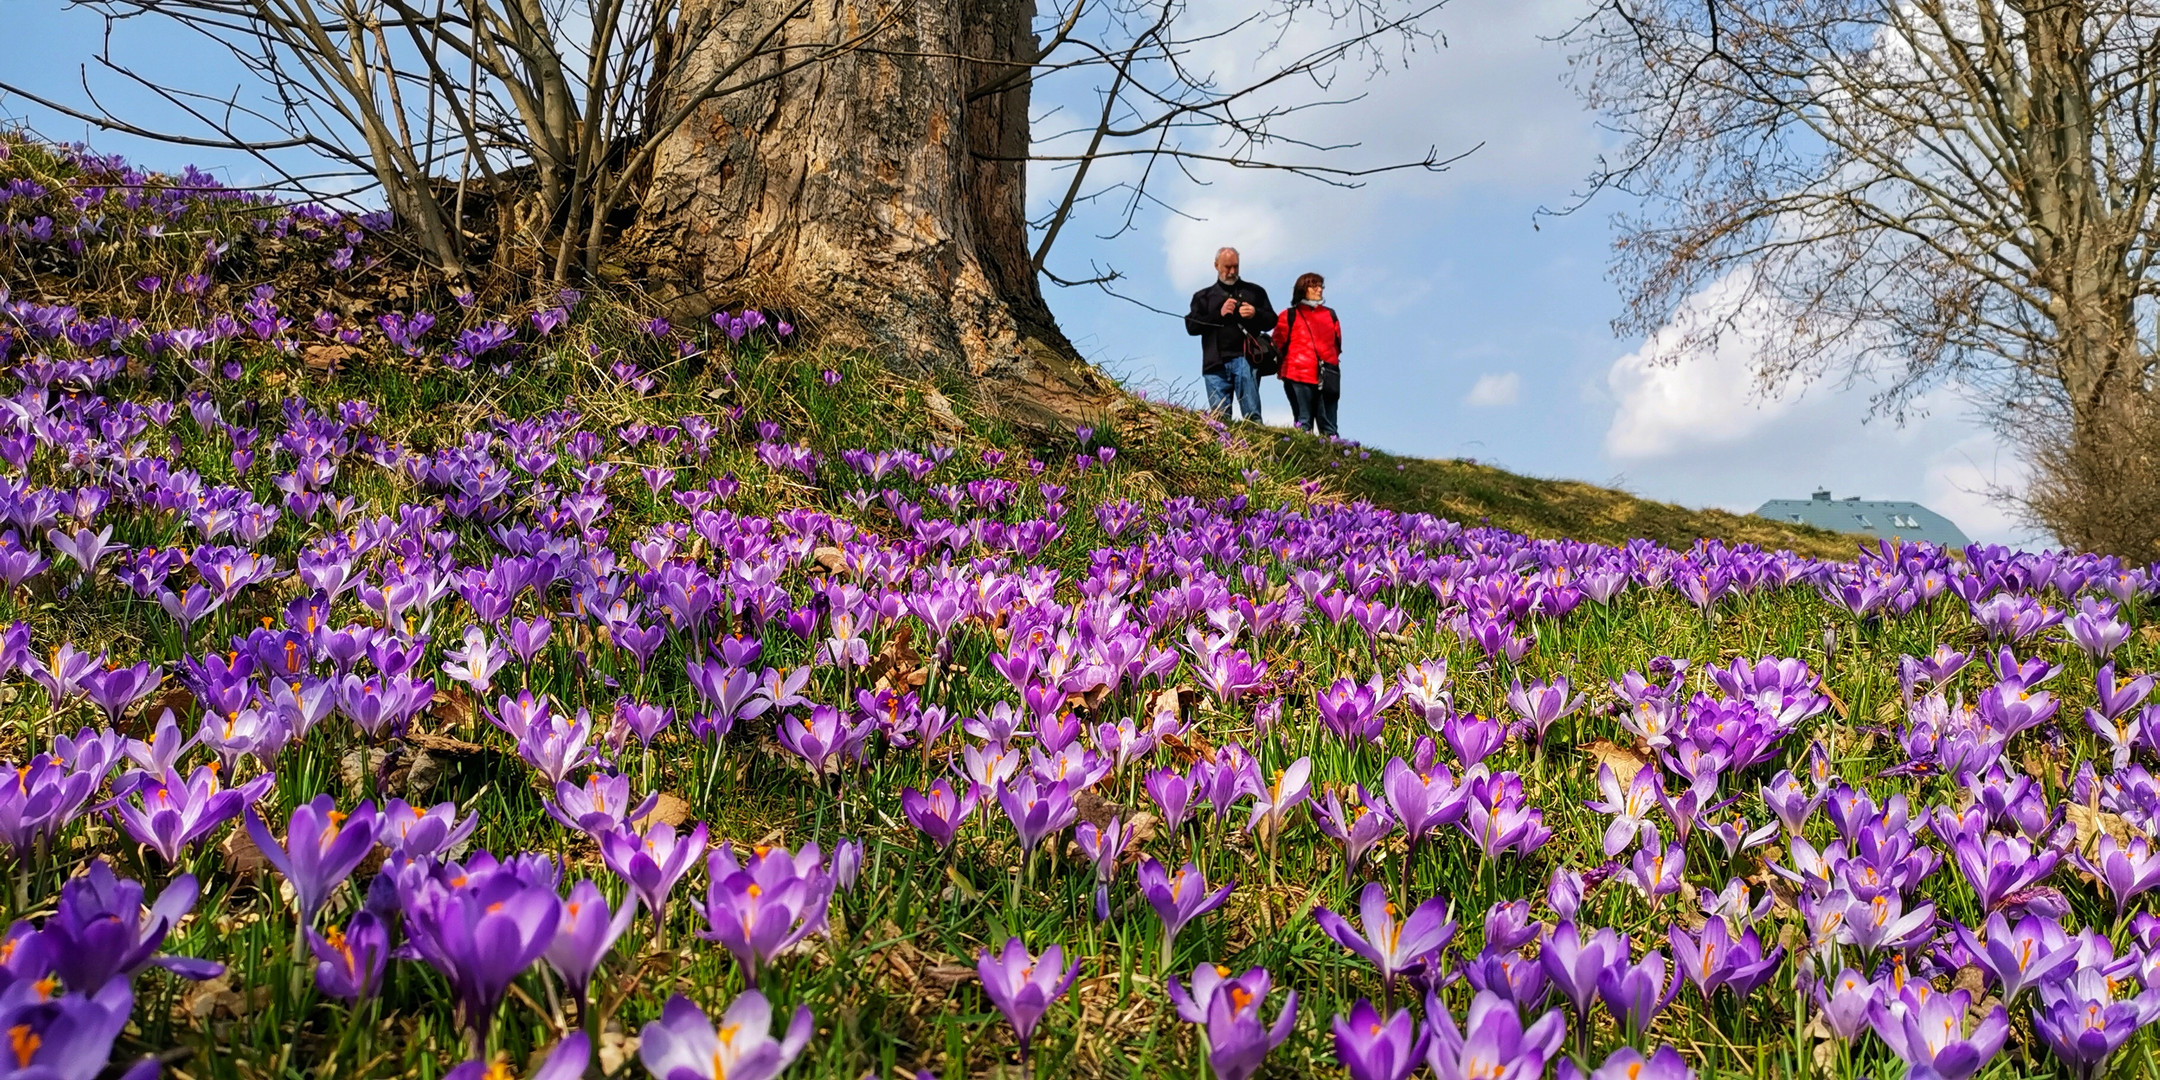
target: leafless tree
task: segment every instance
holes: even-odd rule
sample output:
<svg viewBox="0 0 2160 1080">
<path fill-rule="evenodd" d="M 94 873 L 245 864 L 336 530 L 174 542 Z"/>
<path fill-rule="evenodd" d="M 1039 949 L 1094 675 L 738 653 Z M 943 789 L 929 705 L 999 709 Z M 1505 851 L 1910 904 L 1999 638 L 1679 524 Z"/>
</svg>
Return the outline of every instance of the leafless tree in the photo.
<svg viewBox="0 0 2160 1080">
<path fill-rule="evenodd" d="M 104 108 L 84 78 L 85 108 L 0 80 L 1 88 L 95 125 L 156 139 L 254 153 L 304 146 L 368 180 L 411 230 L 428 257 L 454 276 L 466 273 L 461 207 L 470 182 L 483 178 L 497 195 L 508 173 L 525 192 L 510 215 L 519 236 L 546 251 L 554 279 L 596 267 L 604 228 L 644 174 L 657 147 L 703 104 L 858 46 L 879 30 L 876 24 L 824 41 L 779 43 L 780 28 L 813 1 L 789 0 L 696 83 L 671 81 L 670 58 L 707 43 L 680 35 L 676 0 L 86 0 L 81 5 L 120 25 L 149 20 L 184 30 L 256 75 L 268 100 L 216 99 L 196 90 L 167 88 L 105 54 L 96 59 L 103 71 L 148 89 L 183 111 L 198 131 L 161 129 Z M 757 76 L 745 76 L 744 67 L 758 57 L 776 62 Z M 267 127 L 292 133 L 285 137 L 250 137 Z M 654 109 L 664 86 L 672 107 Z"/>
<path fill-rule="evenodd" d="M 1357 100 L 1348 83 L 1439 43 L 1434 21 L 1443 0 L 1266 0 L 1198 9 L 1176 0 L 916 0 L 881 37 L 843 58 L 715 103 L 661 151 L 640 227 L 641 252 L 685 302 L 779 298 L 849 336 L 931 359 L 963 358 L 973 372 L 1002 370 L 1040 351 L 1072 355 L 1043 301 L 1040 281 L 1111 286 L 1114 269 L 1059 272 L 1054 256 L 1080 216 L 1093 212 L 1100 235 L 1115 236 L 1149 208 L 1176 212 L 1165 182 L 1198 181 L 1223 168 L 1285 170 L 1325 183 L 1352 185 L 1387 169 L 1440 170 L 1448 163 L 1435 148 L 1373 150 L 1311 135 L 1323 117 L 1308 114 Z M 821 0 L 783 35 L 813 40 L 885 8 L 879 0 Z M 715 38 L 727 41 L 783 0 L 759 0 L 749 9 L 709 16 L 736 27 Z M 1028 197 L 1029 165 L 1051 190 Z M 689 0 L 685 19 L 702 19 L 710 5 Z M 702 71 L 709 58 L 690 52 L 684 67 Z"/>
<path fill-rule="evenodd" d="M 1042 299 L 1039 280 L 1108 286 L 1116 271 L 1056 274 L 1050 256 L 1078 214 L 1100 206 L 1104 234 L 1116 235 L 1163 201 L 1165 179 L 1202 179 L 1206 169 L 1275 169 L 1342 186 L 1394 169 L 1438 171 L 1448 163 L 1435 148 L 1374 161 L 1342 141 L 1312 138 L 1304 114 L 1358 100 L 1346 84 L 1440 42 L 1432 20 L 1446 0 L 1271 0 L 1199 11 L 1178 0 L 878 0 L 79 0 L 113 25 L 176 24 L 234 57 L 267 88 L 258 98 L 163 87 L 107 54 L 94 70 L 157 93 L 195 126 L 183 132 L 104 108 L 87 69 L 79 95 L 0 82 L 0 88 L 88 122 L 142 136 L 252 153 L 275 166 L 278 151 L 313 150 L 379 188 L 433 262 L 455 275 L 468 272 L 467 190 L 519 193 L 506 232 L 556 281 L 622 268 L 690 307 L 781 297 L 825 328 L 924 356 L 963 357 L 979 371 L 1028 353 L 1030 340 L 1072 355 Z M 1056 188 L 1031 206 L 1026 187 L 1031 162 Z M 606 242 L 626 233 L 619 264 Z"/>
<path fill-rule="evenodd" d="M 1683 354 L 1710 349 L 1745 318 L 1777 317 L 1786 332 L 1760 346 L 1757 372 L 1767 384 L 1844 373 L 1881 378 L 1880 408 L 1900 416 L 1926 389 L 1951 384 L 1978 400 L 2038 469 L 2020 504 L 2062 542 L 2147 559 L 2160 555 L 2160 428 L 2155 428 L 2155 192 L 2160 189 L 2160 1 L 2141 0 L 1606 0 L 1569 35 L 1580 90 L 1622 137 L 1620 150 L 1591 177 L 1589 191 L 1639 196 L 1642 209 L 1622 214 L 1614 264 L 1628 303 L 1615 327 L 1640 334 L 1675 325 Z M 1690 299 L 1721 280 L 1739 301 L 1714 311 L 1688 311 Z"/>
</svg>

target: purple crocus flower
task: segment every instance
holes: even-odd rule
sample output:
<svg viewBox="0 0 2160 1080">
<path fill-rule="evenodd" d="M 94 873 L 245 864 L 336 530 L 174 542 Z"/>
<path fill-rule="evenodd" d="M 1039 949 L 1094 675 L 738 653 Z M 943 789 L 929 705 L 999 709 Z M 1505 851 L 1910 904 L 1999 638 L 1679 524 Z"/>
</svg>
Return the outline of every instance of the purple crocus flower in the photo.
<svg viewBox="0 0 2160 1080">
<path fill-rule="evenodd" d="M 371 998 L 379 992 L 390 949 L 389 935 L 381 920 L 365 908 L 355 913 L 346 927 L 331 926 L 323 935 L 307 930 L 308 943 L 318 962 L 315 972 L 315 984 L 322 993 L 354 1005 Z"/>
<path fill-rule="evenodd" d="M 393 799 L 386 806 L 378 821 L 378 840 L 398 858 L 407 860 L 442 857 L 467 839 L 478 825 L 478 814 L 469 815 L 461 821 L 457 819 L 456 803 L 443 802 L 421 812 L 401 799 Z"/>
<path fill-rule="evenodd" d="M 1783 946 L 1774 946 L 1765 954 L 1759 935 L 1750 927 L 1736 940 L 1725 918 L 1714 917 L 1707 920 L 1699 934 L 1690 936 L 1677 922 L 1669 928 L 1668 938 L 1672 947 L 1675 966 L 1695 984 L 1706 1003 L 1720 986 L 1730 986 L 1736 998 L 1744 1000 L 1753 990 L 1775 974 L 1784 954 Z"/>
<path fill-rule="evenodd" d="M 1439 730 L 1442 737 L 1456 753 L 1463 768 L 1473 768 L 1497 751 L 1506 741 L 1506 729 L 1498 723 L 1471 713 L 1460 713 L 1451 715 L 1441 723 Z"/>
<path fill-rule="evenodd" d="M 1144 788 L 1158 809 L 1165 833 L 1174 833 L 1190 815 L 1195 801 L 1197 785 L 1193 777 L 1165 766 L 1150 773 L 1144 779 Z"/>
<path fill-rule="evenodd" d="M 1967 1080 L 2000 1051 L 2009 1031 L 2007 1013 L 1998 1005 L 1966 1033 L 1965 1022 L 1971 1007 L 1971 993 L 1961 989 L 1946 994 L 1924 986 L 1907 985 L 1905 992 L 1875 1001 L 1868 1014 L 1871 1026 L 1896 1055 L 1910 1067 L 1911 1075 L 1943 1080 Z"/>
<path fill-rule="evenodd" d="M 1806 823 L 1817 811 L 1827 794 L 1827 789 L 1817 788 L 1811 796 L 1807 786 L 1788 770 L 1782 771 L 1761 789 L 1762 800 L 1790 836 L 1800 836 Z"/>
<path fill-rule="evenodd" d="M 598 842 L 607 834 L 626 829 L 634 829 L 648 818 L 657 806 L 659 795 L 656 791 L 635 805 L 631 803 L 632 784 L 628 776 L 617 773 L 607 773 L 596 770 L 588 774 L 582 786 L 565 780 L 555 784 L 555 798 L 542 800 L 542 808 L 558 822 L 584 833 Z"/>
<path fill-rule="evenodd" d="M 431 876 L 420 881 L 403 901 L 404 926 L 412 949 L 449 982 L 473 1053 L 484 1045 L 496 1011 L 511 982 L 543 954 L 554 942 L 563 907 L 550 882 L 534 880 L 514 870 L 502 869 L 473 879 L 462 873 L 450 883 Z"/>
<path fill-rule="evenodd" d="M 1255 967 L 1233 979 L 1227 967 L 1202 965 L 1194 970 L 1189 990 L 1173 978 L 1166 987 L 1178 1014 L 1189 1022 L 1205 1025 L 1210 1067 L 1218 1080 L 1247 1080 L 1258 1071 L 1267 1053 L 1287 1039 L 1296 1019 L 1297 993 L 1290 990 L 1272 1026 L 1263 1024 L 1260 1011 L 1270 990 L 1271 977 L 1264 968 Z"/>
<path fill-rule="evenodd" d="M 2000 997 L 2005 1005 L 2012 1005 L 2026 988 L 2050 982 L 2074 970 L 2078 963 L 2079 941 L 2063 932 L 2055 921 L 2032 914 L 2019 919 L 2015 925 L 2000 911 L 1990 914 L 1979 937 L 1961 923 L 1955 930 L 1977 964 L 1994 977 L 2000 986 Z"/>
<path fill-rule="evenodd" d="M 543 958 L 562 977 L 574 1000 L 584 1002 L 591 977 L 634 917 L 638 906 L 635 890 L 620 909 L 611 912 L 607 899 L 595 883 L 586 878 L 574 885 L 563 904 L 555 938 L 543 952 Z"/>
<path fill-rule="evenodd" d="M 702 1010 L 681 995 L 671 996 L 660 1017 L 640 1030 L 639 1058 L 656 1080 L 770 1080 L 785 1070 L 800 1054 L 813 1034 L 814 1018 L 808 1006 L 798 1007 L 781 1039 L 775 1040 L 771 1034 L 772 1010 L 766 998 L 753 988 L 736 997 L 723 1012 L 718 1029 Z"/>
<path fill-rule="evenodd" d="M 1065 782 L 1039 782 L 1031 773 L 999 785 L 997 793 L 1000 804 L 1018 833 L 1023 853 L 1030 853 L 1045 839 L 1060 832 L 1073 823 L 1078 813 Z"/>
<path fill-rule="evenodd" d="M 220 786 L 215 767 L 200 766 L 184 781 L 176 770 L 168 770 L 162 778 L 142 773 L 127 792 L 109 804 L 131 837 L 154 850 L 169 863 L 178 863 L 183 850 L 240 814 L 243 808 L 259 800 L 275 780 L 269 772 L 233 789 Z"/>
<path fill-rule="evenodd" d="M 285 843 L 281 846 L 251 806 L 244 813 L 246 830 L 260 852 L 293 887 L 303 923 L 310 923 L 332 891 L 350 875 L 376 844 L 377 813 L 372 802 L 363 802 L 349 815 L 336 809 L 332 795 L 323 794 L 293 810 L 285 835 Z"/>
<path fill-rule="evenodd" d="M 1355 788 L 1355 812 L 1346 811 L 1337 791 L 1332 789 L 1312 804 L 1313 815 L 1321 831 L 1343 847 L 1346 873 L 1354 873 L 1367 852 L 1394 830 L 1395 820 L 1361 785 Z"/>
<path fill-rule="evenodd" d="M 748 863 L 739 863 L 733 844 L 723 842 L 707 855 L 708 895 L 701 912 L 708 925 L 698 936 L 722 944 L 744 969 L 746 980 L 753 985 L 770 960 L 802 939 L 825 928 L 834 885 L 822 866 L 822 853 L 816 843 L 807 843 L 794 855 L 779 847 L 753 847 Z"/>
<path fill-rule="evenodd" d="M 1436 995 L 1428 997 L 1426 1011 L 1430 1040 L 1425 1057 L 1437 1080 L 1540 1080 L 1547 1063 L 1557 1057 L 1566 1034 L 1565 1016 L 1559 1009 L 1550 1010 L 1525 1030 L 1516 1003 L 1482 990 L 1471 1001 L 1461 1029 Z"/>
<path fill-rule="evenodd" d="M 1164 928 L 1162 952 L 1165 970 L 1170 962 L 1176 937 L 1183 927 L 1193 919 L 1221 907 L 1237 883 L 1233 880 L 1210 893 L 1205 876 L 1195 864 L 1188 862 L 1172 876 L 1158 860 L 1147 858 L 1138 866 L 1137 879 L 1140 892 L 1157 914 Z"/>
<path fill-rule="evenodd" d="M 2040 1004 L 2033 1012 L 2034 1030 L 2079 1080 L 2090 1080 L 2100 1074 L 2109 1056 L 2141 1028 L 2160 1017 L 2160 993 L 2148 988 L 2132 999 L 2118 1000 L 2115 996 L 2116 981 L 2095 970 L 2086 969 L 2060 981 L 2039 986 Z"/>
<path fill-rule="evenodd" d="M 1817 984 L 1813 990 L 1818 1011 L 1832 1032 L 1840 1039 L 1849 1042 L 1857 1038 L 1868 1027 L 1869 1013 L 1877 996 L 1875 984 L 1858 972 L 1849 968 L 1842 971 L 1835 977 Z"/>
<path fill-rule="evenodd" d="M 1508 706 L 1536 733 L 1540 746 L 1544 741 L 1546 732 L 1554 722 L 1580 709 L 1587 701 L 1587 695 L 1573 694 L 1567 677 L 1561 676 L 1547 682 L 1535 683 L 1525 689 L 1519 678 L 1512 681 L 1507 697 Z"/>
<path fill-rule="evenodd" d="M 1429 1033 L 1420 1030 L 1407 1008 L 1384 1019 L 1368 999 L 1359 999 L 1347 1016 L 1336 1016 L 1332 1026 L 1337 1059 L 1348 1071 L 1353 1080 L 1405 1080 L 1424 1057 Z"/>
<path fill-rule="evenodd" d="M 1546 896 L 1548 906 L 1562 921 L 1571 922 L 1576 918 L 1586 887 L 1584 875 L 1565 866 L 1556 866 L 1549 879 Z"/>
<path fill-rule="evenodd" d="M 1604 969 L 1598 976 L 1597 992 L 1609 1011 L 1625 1031 L 1641 1033 L 1671 1001 L 1682 984 L 1676 972 L 1668 980 L 1667 959 L 1662 950 L 1651 950 L 1639 962 L 1629 963 L 1622 957 Z"/>
<path fill-rule="evenodd" d="M 1015 1030 L 1023 1062 L 1028 1056 L 1032 1036 L 1047 1008 L 1066 992 L 1081 968 L 1078 962 L 1065 969 L 1063 947 L 1052 944 L 1038 956 L 1031 955 L 1018 937 L 1010 937 L 997 954 L 986 948 L 979 952 L 977 970 L 987 996 Z"/>
<path fill-rule="evenodd" d="M 1994 910 L 2009 896 L 2043 879 L 2052 872 L 2060 858 L 2060 853 L 2053 850 L 2035 851 L 2033 845 L 2021 837 L 2009 836 L 1991 832 L 1983 836 L 1959 836 L 1951 847 L 1954 862 L 1976 895 L 1983 910 Z"/>
<path fill-rule="evenodd" d="M 1391 993 L 1396 976 L 1434 958 L 1453 938 L 1457 929 L 1445 901 L 1436 896 L 1421 903 L 1407 918 L 1398 920 L 1396 907 L 1388 901 L 1385 888 L 1376 881 L 1365 885 L 1359 896 L 1361 930 L 1354 929 L 1340 916 L 1325 907 L 1315 907 L 1314 917 L 1326 934 L 1353 953 L 1376 965 Z"/>
<path fill-rule="evenodd" d="M 901 795 L 901 807 L 907 820 L 925 834 L 940 850 L 950 848 L 960 828 L 977 807 L 979 801 L 978 788 L 970 785 L 964 794 L 957 795 L 947 780 L 940 778 L 931 784 L 927 795 L 912 787 L 905 788 Z"/>
<path fill-rule="evenodd" d="M 525 1076 L 524 1080 L 578 1080 L 584 1075 L 591 1060 L 590 1038 L 582 1031 L 572 1031 L 550 1050 L 538 1067 Z M 508 1074 L 494 1061 L 475 1058 L 461 1064 L 444 1075 L 443 1080 L 500 1080 Z"/>
<path fill-rule="evenodd" d="M 2097 839 L 2095 855 L 2089 860 L 2081 853 L 2073 853 L 2072 859 L 2082 869 L 2095 876 L 2113 897 L 2120 918 L 2135 897 L 2160 885 L 2160 855 L 2154 852 L 2149 841 L 2142 835 L 2132 835 L 2127 845 L 2118 843 L 2114 837 L 2103 832 Z"/>
<path fill-rule="evenodd" d="M 1653 824 L 1643 828 L 1644 846 L 1635 853 L 1625 873 L 1626 879 L 1654 902 L 1678 891 L 1682 883 L 1685 864 L 1685 849 L 1679 844 L 1662 845 L 1658 830 Z"/>
<path fill-rule="evenodd" d="M 1622 1047 L 1614 1051 L 1601 1066 L 1589 1074 L 1589 1080 L 1694 1080 L 1696 1074 L 1676 1050 L 1668 1045 L 1662 1045 L 1647 1059 L 1633 1047 Z M 1572 1060 L 1563 1059 L 1557 1071 L 1557 1080 L 1583 1080 L 1583 1074 Z"/>
<path fill-rule="evenodd" d="M 610 832 L 600 837 L 602 859 L 610 870 L 623 880 L 654 917 L 656 933 L 664 933 L 666 903 L 671 890 L 705 850 L 708 839 L 707 827 L 701 822 L 689 833 L 679 835 L 672 824 L 658 821 L 646 829 L 642 835 L 627 831 Z"/>
<path fill-rule="evenodd" d="M 135 702 L 155 691 L 163 679 L 163 669 L 144 661 L 130 667 L 116 666 L 91 670 L 82 676 L 79 685 L 89 699 L 99 707 L 109 721 L 116 721 Z"/>
<path fill-rule="evenodd" d="M 40 754 L 25 764 L 0 761 L 0 767 L 14 774 L 14 784 L 0 780 L 0 842 L 6 843 L 20 857 L 33 851 L 40 839 L 52 837 L 77 817 L 104 776 L 104 767 L 93 771 L 68 766 L 47 754 Z"/>
<path fill-rule="evenodd" d="M 39 931 L 62 983 L 70 987 L 96 987 L 154 965 L 194 981 L 214 977 L 224 971 L 224 964 L 192 958 L 163 955 L 159 951 L 171 931 L 192 908 L 199 894 L 194 876 L 180 873 L 150 904 L 143 903 L 144 888 L 136 881 L 119 878 L 102 858 L 93 860 L 87 870 L 63 885 L 58 906 Z"/>
<path fill-rule="evenodd" d="M 1468 809 L 1470 800 L 1465 789 L 1456 784 L 1445 766 L 1434 763 L 1422 769 L 1415 768 L 1398 757 L 1390 760 L 1383 772 L 1382 789 L 1394 817 L 1402 823 L 1413 849 L 1426 833 L 1459 821 Z"/>
<path fill-rule="evenodd" d="M 807 719 L 795 713 L 785 716 L 777 727 L 776 736 L 782 746 L 804 760 L 814 774 L 825 775 L 836 771 L 842 754 L 848 751 L 867 735 L 875 721 L 867 720 L 851 725 L 839 710 L 829 706 L 815 705 Z"/>
<path fill-rule="evenodd" d="M 1379 742 L 1385 728 L 1384 710 L 1401 697 L 1402 691 L 1376 675 L 1368 682 L 1362 684 L 1347 676 L 1336 679 L 1327 689 L 1316 693 L 1316 702 L 1321 719 L 1328 729 L 1347 742 Z"/>
<path fill-rule="evenodd" d="M 0 1062 L 6 1076 L 32 1080 L 90 1080 L 104 1072 L 111 1057 L 115 1039 L 130 1020 L 133 1002 L 132 989 L 125 980 L 116 980 L 89 991 L 51 996 L 32 993 L 0 999 L 0 1031 L 6 1031 L 9 1043 Z M 156 1058 L 146 1058 L 123 1073 L 121 1080 L 156 1080 L 161 1068 Z"/>
<path fill-rule="evenodd" d="M 1095 912 L 1098 922 L 1109 919 L 1108 886 L 1115 877 L 1119 861 L 1137 834 L 1134 827 L 1114 815 L 1106 825 L 1100 828 L 1090 822 L 1083 822 L 1076 828 L 1075 841 L 1094 868 L 1096 880 Z"/>
<path fill-rule="evenodd" d="M 1657 770 L 1649 767 L 1638 768 L 1631 778 L 1623 782 L 1609 764 L 1600 764 L 1597 779 L 1603 801 L 1584 803 L 1588 808 L 1614 818 L 1604 833 L 1603 852 L 1607 858 L 1616 856 L 1633 844 L 1639 832 L 1647 828 L 1655 835 L 1655 828 L 1648 823 L 1649 815 L 1661 804 L 1662 788 Z"/>
<path fill-rule="evenodd" d="M 1538 959 L 1545 972 L 1575 1007 L 1578 1024 L 1586 1023 L 1589 1003 L 1597 993 L 1601 978 L 1608 969 L 1627 963 L 1629 952 L 1627 939 L 1608 928 L 1599 928 L 1586 942 L 1573 921 L 1564 921 L 1545 935 Z"/>
</svg>

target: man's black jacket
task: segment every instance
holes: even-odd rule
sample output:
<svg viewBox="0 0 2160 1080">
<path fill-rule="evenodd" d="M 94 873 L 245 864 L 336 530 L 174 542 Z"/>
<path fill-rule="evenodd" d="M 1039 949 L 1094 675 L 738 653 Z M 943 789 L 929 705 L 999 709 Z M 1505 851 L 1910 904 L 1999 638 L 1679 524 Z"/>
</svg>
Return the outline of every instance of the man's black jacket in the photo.
<svg viewBox="0 0 2160 1080">
<path fill-rule="evenodd" d="M 1202 337 L 1203 373 L 1218 372 L 1227 360 L 1242 355 L 1243 337 L 1249 333 L 1256 336 L 1271 331 L 1277 322 L 1277 316 L 1263 287 L 1250 281 L 1242 279 L 1227 288 L 1219 280 L 1194 294 L 1185 323 L 1189 334 Z M 1234 312 L 1227 317 L 1220 314 L 1224 300 L 1231 296 L 1255 308 L 1252 318 L 1240 320 Z"/>
</svg>

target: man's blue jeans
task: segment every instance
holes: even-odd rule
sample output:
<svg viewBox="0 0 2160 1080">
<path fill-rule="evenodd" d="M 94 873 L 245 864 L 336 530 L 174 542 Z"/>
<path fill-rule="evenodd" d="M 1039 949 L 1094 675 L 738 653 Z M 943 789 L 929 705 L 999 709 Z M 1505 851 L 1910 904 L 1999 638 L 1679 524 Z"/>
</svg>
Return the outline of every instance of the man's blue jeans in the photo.
<svg viewBox="0 0 2160 1080">
<path fill-rule="evenodd" d="M 1244 419 L 1255 422 L 1262 420 L 1258 380 L 1245 357 L 1239 356 L 1227 360 L 1220 370 L 1203 374 L 1207 394 L 1209 411 L 1227 420 L 1231 418 L 1231 404 L 1234 395 L 1238 410 Z"/>
</svg>

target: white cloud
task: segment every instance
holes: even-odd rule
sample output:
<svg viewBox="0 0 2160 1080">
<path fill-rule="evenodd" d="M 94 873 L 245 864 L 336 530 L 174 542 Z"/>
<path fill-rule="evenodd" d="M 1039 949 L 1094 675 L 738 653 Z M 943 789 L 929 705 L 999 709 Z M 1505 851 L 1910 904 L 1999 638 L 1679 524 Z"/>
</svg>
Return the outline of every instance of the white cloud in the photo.
<svg viewBox="0 0 2160 1080">
<path fill-rule="evenodd" d="M 1502 374 L 1487 374 L 1480 377 L 1463 400 L 1466 405 L 1484 408 L 1512 406 L 1518 402 L 1521 381 L 1518 373 L 1510 372 Z"/>
<path fill-rule="evenodd" d="M 1201 289 L 1211 279 L 1214 254 L 1224 246 L 1237 248 L 1247 276 L 1261 280 L 1261 268 L 1276 269 L 1285 252 L 1286 231 L 1282 216 L 1272 204 L 1264 200 L 1228 200 L 1206 197 L 1192 200 L 1182 208 L 1191 216 L 1170 216 L 1162 233 L 1165 277 L 1184 288 Z"/>
<path fill-rule="evenodd" d="M 2048 539 L 2018 519 L 2009 507 L 1991 497 L 1993 490 L 2021 488 L 2029 475 L 2025 463 L 2011 455 L 1991 433 L 1976 433 L 1937 452 L 1926 463 L 1924 504 L 1952 520 L 1973 539 L 2031 547 L 2048 546 Z"/>
<path fill-rule="evenodd" d="M 1688 299 L 1673 324 L 1655 331 L 1638 349 L 1612 362 L 1605 381 L 1618 406 L 1604 439 L 1607 455 L 1626 460 L 1652 459 L 1744 439 L 1762 430 L 1793 408 L 1796 396 L 1764 396 L 1754 375 L 1753 362 L 1758 347 L 1777 327 L 1760 301 L 1743 301 L 1739 283 L 1728 277 Z M 1685 329 L 1699 320 L 1717 317 L 1741 302 L 1750 304 L 1710 354 L 1680 352 Z"/>
</svg>

